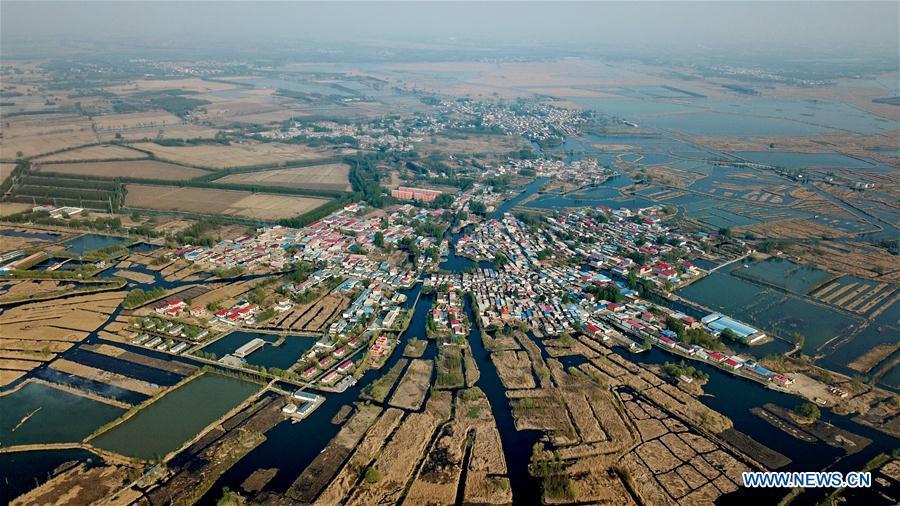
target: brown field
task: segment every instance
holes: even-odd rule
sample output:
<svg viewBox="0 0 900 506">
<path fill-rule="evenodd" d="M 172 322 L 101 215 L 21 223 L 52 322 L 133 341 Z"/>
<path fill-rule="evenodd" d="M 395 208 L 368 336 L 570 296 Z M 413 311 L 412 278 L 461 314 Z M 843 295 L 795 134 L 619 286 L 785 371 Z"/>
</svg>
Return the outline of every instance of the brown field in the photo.
<svg viewBox="0 0 900 506">
<path fill-rule="evenodd" d="M 197 78 L 188 78 L 186 79 L 162 80 L 136 80 L 123 85 L 119 85 L 106 88 L 107 91 L 119 94 L 124 94 L 136 92 L 157 91 L 171 89 L 177 89 L 185 91 L 192 91 L 200 93 L 222 90 L 235 89 L 233 85 L 208 81 Z"/>
<path fill-rule="evenodd" d="M 278 164 L 290 161 L 309 160 L 334 156 L 334 154 L 322 149 L 316 149 L 301 145 L 291 145 L 275 143 L 220 145 L 178 146 L 163 146 L 153 143 L 137 143 L 135 147 L 152 152 L 159 159 L 201 167 L 206 167 L 215 169 L 270 164 Z"/>
<path fill-rule="evenodd" d="M 16 164 L 11 162 L 4 163 L 0 163 L 0 183 L 7 178 L 14 168 L 15 168 Z"/>
<path fill-rule="evenodd" d="M 8 358 L 0 359 L 3 369 L 26 371 L 54 358 L 57 354 L 66 350 L 101 325 L 124 297 L 125 292 L 111 292 L 100 294 L 72 297 L 67 299 L 26 304 L 9 309 L 0 316 L 0 355 Z M 5 374 L 0 380 L 13 381 L 14 375 Z"/>
<path fill-rule="evenodd" d="M 352 490 L 363 474 L 368 463 L 373 460 L 384 446 L 386 441 L 398 426 L 404 413 L 401 409 L 388 408 L 368 431 L 360 443 L 356 446 L 352 455 L 334 478 L 330 481 L 317 499 L 314 504 L 326 505 L 339 504 Z"/>
<path fill-rule="evenodd" d="M 0 302 L 33 297 L 44 297 L 54 294 L 61 294 L 74 289 L 77 284 L 69 281 L 49 280 L 11 280 L 6 283 L 9 287 L 3 294 L 0 294 Z"/>
<path fill-rule="evenodd" d="M 136 141 L 156 139 L 181 139 L 204 138 L 212 138 L 217 134 L 218 130 L 213 128 L 191 124 L 173 124 L 166 126 L 136 127 L 121 131 L 110 130 L 100 131 L 97 134 L 99 139 L 103 142 L 109 142 L 117 139 L 116 135 L 119 134 L 123 140 L 130 141 Z"/>
<path fill-rule="evenodd" d="M 25 211 L 32 209 L 33 205 L 26 203 L 18 203 L 4 202 L 0 204 L 0 216 L 7 216 Z M 0 178 L 1 182 L 3 178 Z M 4 249 L 6 249 L 4 244 Z"/>
<path fill-rule="evenodd" d="M 36 171 L 41 171 L 66 174 L 83 175 L 107 177 L 130 177 L 152 179 L 177 180 L 187 180 L 208 174 L 208 171 L 152 160 L 135 160 L 127 161 L 91 162 L 50 164 L 39 166 Z"/>
<path fill-rule="evenodd" d="M 128 184 L 127 188 L 126 207 L 182 211 L 203 214 L 215 214 L 262 219 L 277 219 L 293 217 L 310 211 L 327 203 L 328 199 L 295 196 L 260 194 L 255 194 L 250 192 L 196 188 L 185 188 Z"/>
<path fill-rule="evenodd" d="M 135 128 L 165 126 L 179 124 L 184 121 L 180 118 L 164 110 L 151 111 L 123 114 L 117 114 L 98 116 L 93 118 L 93 123 L 94 127 L 98 132 L 108 130 L 114 131 Z"/>
<path fill-rule="evenodd" d="M 36 161 L 43 162 L 67 162 L 91 160 L 118 159 L 139 159 L 148 157 L 145 153 L 130 149 L 124 146 L 112 145 L 96 145 L 75 149 L 43 157 L 39 157 Z"/>
<path fill-rule="evenodd" d="M 0 158 L 7 160 L 14 160 L 21 151 L 23 156 L 33 156 L 97 142 L 97 138 L 92 129 L 89 121 L 86 117 L 69 115 L 42 115 L 38 118 L 26 117 L 17 117 L 4 119 L 3 138 L 0 142 Z"/>
<path fill-rule="evenodd" d="M 103 465 L 89 468 L 84 464 L 80 464 L 64 471 L 25 494 L 15 499 L 12 503 L 17 506 L 27 506 L 57 504 L 96 504 L 104 501 L 121 489 L 122 483 L 129 481 L 128 474 L 128 468 L 123 466 Z M 140 497 L 132 497 L 130 492 L 124 492 L 117 498 L 123 505 L 133 500 L 137 501 Z"/>
<path fill-rule="evenodd" d="M 390 401 L 390 405 L 404 409 L 415 410 L 420 409 L 424 400 L 430 384 L 433 366 L 433 362 L 419 359 L 412 360 L 412 361 Z"/>
<path fill-rule="evenodd" d="M 215 182 L 248 184 L 256 183 L 269 186 L 277 186 L 328 190 L 349 191 L 351 188 L 348 177 L 350 167 L 342 163 L 330 164 L 244 173 L 227 175 Z"/>
</svg>

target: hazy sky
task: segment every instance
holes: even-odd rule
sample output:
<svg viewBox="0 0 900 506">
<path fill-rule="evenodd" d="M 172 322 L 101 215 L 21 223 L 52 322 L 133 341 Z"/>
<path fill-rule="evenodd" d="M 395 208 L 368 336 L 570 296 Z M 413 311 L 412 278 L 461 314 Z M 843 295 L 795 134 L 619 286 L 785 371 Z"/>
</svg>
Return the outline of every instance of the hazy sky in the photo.
<svg viewBox="0 0 900 506">
<path fill-rule="evenodd" d="M 50 43 L 64 47 L 69 40 L 112 42 L 111 50 L 125 44 L 151 48 L 189 45 L 255 48 L 277 43 L 288 44 L 295 41 L 401 40 L 464 45 L 489 41 L 494 45 L 565 45 L 590 50 L 617 48 L 646 51 L 734 51 L 770 53 L 784 50 L 828 54 L 835 53 L 897 55 L 900 42 L 900 2 L 682 2 L 503 2 L 481 3 L 457 2 L 210 2 L 22 2 L 3 0 L 0 4 L 0 51 L 9 56 Z"/>
</svg>

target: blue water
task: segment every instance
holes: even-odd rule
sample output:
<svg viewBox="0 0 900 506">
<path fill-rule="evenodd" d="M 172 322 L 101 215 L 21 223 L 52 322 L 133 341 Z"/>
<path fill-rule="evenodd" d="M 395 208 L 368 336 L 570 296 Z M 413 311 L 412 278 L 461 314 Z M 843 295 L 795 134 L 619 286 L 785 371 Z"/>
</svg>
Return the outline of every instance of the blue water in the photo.
<svg viewBox="0 0 900 506">
<path fill-rule="evenodd" d="M 24 238 L 48 241 L 55 241 L 59 239 L 60 235 L 55 233 L 25 231 L 8 229 L 0 230 L 0 236 Z"/>
<path fill-rule="evenodd" d="M 843 335 L 860 324 L 860 319 L 822 307 L 790 294 L 741 279 L 720 270 L 678 291 L 679 295 L 687 299 L 745 322 L 767 332 L 786 338 L 796 331 L 805 336 L 804 353 L 813 355 L 818 348 L 834 337 Z M 756 354 L 755 346 L 750 349 Z"/>
<path fill-rule="evenodd" d="M 96 234 L 86 234 L 66 242 L 66 250 L 79 255 L 89 251 L 93 251 L 99 249 L 119 244 L 127 243 L 128 239 L 120 237 L 100 235 Z"/>
<path fill-rule="evenodd" d="M 670 129 L 695 135 L 744 137 L 755 136 L 809 136 L 825 133 L 831 130 L 824 127 L 778 118 L 750 116 L 720 112 L 700 112 L 696 113 L 650 117 L 642 121 L 654 127 Z"/>
<path fill-rule="evenodd" d="M 9 504 L 16 497 L 47 481 L 56 469 L 66 463 L 74 462 L 85 463 L 92 467 L 101 463 L 102 459 L 88 451 L 79 449 L 72 449 L 68 450 L 54 450 L 0 453 L 0 504 Z"/>
<path fill-rule="evenodd" d="M 837 153 L 812 153 L 769 151 L 739 151 L 734 154 L 751 162 L 790 168 L 835 167 L 847 168 L 858 167 L 864 168 L 873 167 L 872 163 Z"/>
<path fill-rule="evenodd" d="M 283 343 L 277 347 L 271 344 L 279 340 L 279 335 L 271 334 L 239 331 L 231 333 L 204 347 L 202 351 L 215 353 L 218 359 L 232 353 L 238 348 L 255 338 L 261 338 L 269 343 L 255 351 L 244 359 L 248 364 L 270 368 L 286 369 L 292 365 L 308 350 L 315 344 L 316 338 L 287 335 Z"/>
<path fill-rule="evenodd" d="M 124 360 L 115 360 L 110 357 L 80 348 L 76 348 L 66 354 L 66 359 L 92 367 L 108 371 L 162 386 L 170 386 L 179 382 L 183 376 L 164 370 Z"/>
</svg>

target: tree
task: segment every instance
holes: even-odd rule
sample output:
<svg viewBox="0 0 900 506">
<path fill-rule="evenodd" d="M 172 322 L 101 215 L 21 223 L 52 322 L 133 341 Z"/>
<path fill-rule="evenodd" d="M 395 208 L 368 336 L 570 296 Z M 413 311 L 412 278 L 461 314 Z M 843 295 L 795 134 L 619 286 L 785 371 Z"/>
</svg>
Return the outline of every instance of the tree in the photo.
<svg viewBox="0 0 900 506">
<path fill-rule="evenodd" d="M 438 208 L 447 208 L 451 207 L 455 199 L 452 195 L 446 193 L 442 193 L 432 203 L 433 207 Z"/>
<path fill-rule="evenodd" d="M 792 340 L 797 347 L 801 349 L 802 349 L 805 343 L 805 336 L 798 332 L 793 332 L 791 335 Z"/>
<path fill-rule="evenodd" d="M 680 321 L 672 316 L 668 316 L 666 319 L 666 327 L 670 330 L 676 333 L 680 340 L 683 337 L 685 330 L 684 324 Z"/>
<path fill-rule="evenodd" d="M 384 235 L 381 231 L 377 231 L 375 235 L 374 240 L 374 245 L 378 247 L 384 247 Z"/>
<path fill-rule="evenodd" d="M 481 201 L 476 201 L 474 200 L 469 202 L 469 211 L 476 214 L 485 214 L 487 210 L 485 204 Z"/>
<path fill-rule="evenodd" d="M 812 421 L 818 420 L 821 416 L 821 412 L 818 406 L 810 402 L 806 402 L 796 407 L 794 411 L 797 415 L 809 420 Z"/>
<path fill-rule="evenodd" d="M 726 227 L 723 227 L 718 229 L 718 234 L 724 238 L 728 238 L 732 237 L 732 232 L 730 228 Z"/>
<path fill-rule="evenodd" d="M 721 333 L 721 337 L 734 341 L 742 342 L 744 340 L 733 331 L 729 328 L 725 328 Z"/>
</svg>

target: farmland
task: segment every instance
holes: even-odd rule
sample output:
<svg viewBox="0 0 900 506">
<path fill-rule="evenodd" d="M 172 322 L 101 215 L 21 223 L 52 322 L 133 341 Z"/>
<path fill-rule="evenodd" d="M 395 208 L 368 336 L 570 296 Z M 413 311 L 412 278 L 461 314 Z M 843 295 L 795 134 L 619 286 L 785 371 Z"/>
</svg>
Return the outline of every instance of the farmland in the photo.
<svg viewBox="0 0 900 506">
<path fill-rule="evenodd" d="M 199 167 L 218 169 L 238 167 L 282 164 L 291 161 L 303 161 L 332 156 L 325 151 L 311 148 L 301 145 L 290 145 L 274 143 L 255 144 L 181 146 L 164 146 L 154 143 L 136 143 L 134 147 L 151 152 L 159 159 Z"/>
<path fill-rule="evenodd" d="M 240 191 L 197 188 L 187 188 L 130 184 L 127 187 L 128 193 L 125 201 L 126 207 L 174 211 L 211 215 L 219 215 L 234 216 L 257 219 L 274 220 L 292 217 L 311 211 L 327 203 L 328 199 L 297 196 L 262 194 Z"/>
<path fill-rule="evenodd" d="M 166 111 L 149 111 L 145 112 L 122 114 L 105 115 L 94 118 L 93 123 L 94 127 L 99 133 L 105 131 L 120 131 L 134 128 L 155 127 L 160 127 L 178 124 L 183 121 L 176 116 Z"/>
<path fill-rule="evenodd" d="M 350 185 L 348 180 L 349 166 L 342 163 L 334 163 L 304 167 L 259 171 L 246 173 L 232 174 L 216 180 L 215 182 L 247 184 L 260 184 L 273 187 L 286 187 L 344 191 L 350 190 Z"/>
<path fill-rule="evenodd" d="M 185 180 L 207 175 L 208 171 L 152 160 L 131 160 L 127 161 L 109 161 L 45 164 L 37 167 L 35 172 L 48 172 L 58 174 L 86 176 L 94 176 L 106 178 L 123 177 L 168 180 Z"/>
<path fill-rule="evenodd" d="M 195 139 L 200 138 L 207 139 L 211 139 L 217 134 L 218 130 L 211 128 L 198 125 L 181 123 L 162 127 L 153 126 L 147 127 L 134 127 L 119 131 L 115 130 L 110 130 L 98 131 L 97 135 L 100 141 L 104 142 L 108 142 L 120 140 L 129 141 L 143 141 L 161 139 Z"/>
<path fill-rule="evenodd" d="M 65 149 L 96 143 L 97 138 L 91 127 L 90 121 L 86 117 L 71 115 L 42 115 L 37 117 L 25 116 L 5 119 L 2 142 L 0 142 L 0 149 L 3 160 L 14 160 L 21 152 L 21 156 L 34 156 L 53 152 Z"/>
<path fill-rule="evenodd" d="M 36 161 L 45 162 L 71 162 L 82 161 L 136 159 L 147 158 L 146 154 L 123 146 L 113 145 L 94 145 L 70 150 L 37 158 Z"/>
</svg>

